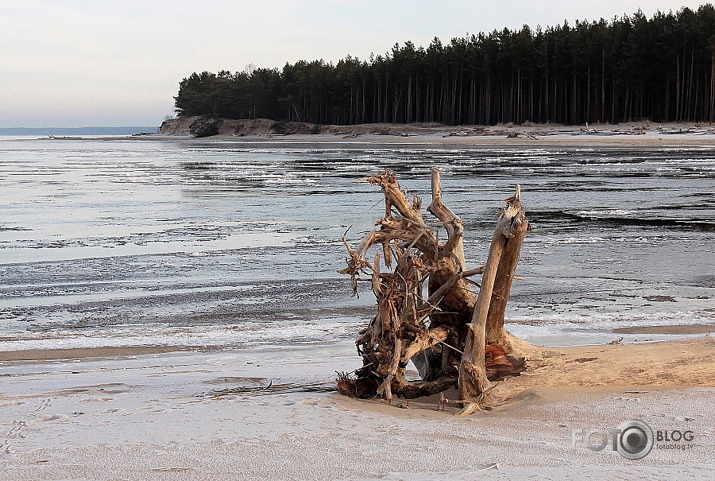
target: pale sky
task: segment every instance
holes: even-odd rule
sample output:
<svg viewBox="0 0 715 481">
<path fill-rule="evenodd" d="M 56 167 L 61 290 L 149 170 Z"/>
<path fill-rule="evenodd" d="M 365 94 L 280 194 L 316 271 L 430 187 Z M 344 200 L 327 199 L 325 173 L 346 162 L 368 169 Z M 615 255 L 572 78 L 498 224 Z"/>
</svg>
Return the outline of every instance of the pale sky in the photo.
<svg viewBox="0 0 715 481">
<path fill-rule="evenodd" d="M 281 68 L 288 62 L 320 59 L 335 62 L 349 55 L 367 60 L 371 53 L 384 54 L 396 43 L 410 42 L 427 47 L 435 36 L 447 43 L 452 38 L 505 28 L 518 29 L 523 25 L 548 27 L 567 21 L 609 19 L 642 10 L 649 19 L 657 10 L 665 12 L 687 6 L 693 9 L 708 1 L 679 0 L 412 0 L 408 1 L 370 0 L 250 0 L 142 0 L 0 0 L 0 127 L 158 126 L 166 115 L 174 115 L 173 102 L 180 81 L 195 71 L 241 71 L 251 63 L 258 67 Z"/>
</svg>

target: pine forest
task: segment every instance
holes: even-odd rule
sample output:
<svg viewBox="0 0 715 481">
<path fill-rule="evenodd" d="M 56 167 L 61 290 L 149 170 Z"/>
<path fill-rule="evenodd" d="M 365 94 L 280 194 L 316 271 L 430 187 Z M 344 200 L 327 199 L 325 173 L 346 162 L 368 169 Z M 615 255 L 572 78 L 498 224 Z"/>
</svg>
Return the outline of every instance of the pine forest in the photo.
<svg viewBox="0 0 715 481">
<path fill-rule="evenodd" d="M 335 64 L 321 60 L 301 61 L 279 68 L 255 68 L 233 73 L 229 71 L 194 73 L 181 81 L 174 105 L 179 116 L 207 116 L 233 119 L 256 118 L 329 124 L 398 123 L 440 123 L 450 125 L 481 125 L 539 123 L 578 124 L 650 120 L 656 122 L 676 121 L 711 122 L 715 119 L 715 7 L 709 3 L 695 10 L 684 8 L 676 12 L 657 13 L 650 19 L 640 12 L 610 20 L 565 22 L 560 26 L 498 30 L 455 38 L 446 44 L 436 38 L 425 48 L 408 42 L 397 44 L 389 52 L 362 60 L 349 56 Z"/>
</svg>

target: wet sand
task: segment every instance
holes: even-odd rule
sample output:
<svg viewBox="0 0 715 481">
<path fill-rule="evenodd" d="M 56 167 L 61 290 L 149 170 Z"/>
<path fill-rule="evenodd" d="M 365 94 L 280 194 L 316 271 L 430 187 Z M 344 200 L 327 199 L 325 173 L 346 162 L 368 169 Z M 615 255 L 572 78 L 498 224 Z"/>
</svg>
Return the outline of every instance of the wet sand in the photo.
<svg viewBox="0 0 715 481">
<path fill-rule="evenodd" d="M 133 356 L 164 353 L 188 350 L 191 348 L 177 346 L 128 346 L 124 347 L 73 348 L 69 349 L 55 349 L 4 351 L 0 351 L 0 362 L 11 361 L 38 361 L 61 360 L 74 360 L 92 358 L 105 358 Z"/>
<path fill-rule="evenodd" d="M 711 325 L 692 324 L 690 325 L 677 325 L 655 326 L 645 326 L 618 328 L 613 330 L 614 333 L 629 334 L 653 334 L 676 335 L 687 335 L 706 334 L 715 332 L 715 326 Z"/>
<path fill-rule="evenodd" d="M 125 346 L 117 347 L 76 348 L 60 349 L 35 349 L 8 351 L 0 351 L 0 362 L 15 361 L 37 361 L 74 360 L 96 358 L 116 358 L 187 351 L 202 351 L 207 350 L 188 346 Z M 715 333 L 715 325 L 691 324 L 689 325 L 645 326 L 618 328 L 613 329 L 612 333 L 631 334 L 659 334 L 673 336 L 688 336 Z M 588 349 L 586 346 L 573 348 L 579 350 Z"/>
</svg>

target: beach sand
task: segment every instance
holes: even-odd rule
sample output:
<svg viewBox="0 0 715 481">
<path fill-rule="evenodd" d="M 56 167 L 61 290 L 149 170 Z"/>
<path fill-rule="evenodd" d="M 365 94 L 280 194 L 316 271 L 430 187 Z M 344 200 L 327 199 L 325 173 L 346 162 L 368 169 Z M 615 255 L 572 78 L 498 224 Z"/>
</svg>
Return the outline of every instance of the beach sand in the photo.
<svg viewBox="0 0 715 481">
<path fill-rule="evenodd" d="M 361 365 L 352 342 L 324 345 L 263 347 L 252 350 L 194 350 L 162 347 L 0 352 L 0 480 L 210 480 L 303 479 L 307 480 L 580 479 L 712 479 L 715 474 L 715 341 L 711 326 L 673 326 L 665 332 L 656 327 L 632 333 L 700 336 L 671 342 L 531 349 L 526 373 L 502 382 L 492 390 L 492 409 L 466 417 L 458 417 L 455 404 L 439 410 L 438 398 L 411 400 L 399 407 L 378 400 L 364 401 L 340 396 L 333 391 L 336 371 L 352 371 Z M 236 142 L 302 146 L 338 144 L 344 148 L 387 145 L 445 148 L 515 147 L 540 148 L 547 146 L 606 147 L 715 146 L 715 135 L 710 126 L 650 126 L 641 133 L 631 132 L 641 125 L 591 126 L 602 132 L 585 132 L 577 127 L 548 127 L 554 131 L 542 136 L 544 126 L 512 128 L 521 135 L 507 139 L 507 127 L 493 135 L 463 135 L 457 126 L 435 131 L 410 130 L 388 135 L 362 133 L 276 136 L 260 135 L 237 136 L 225 135 L 202 139 L 163 134 L 143 136 L 137 139 L 200 142 Z M 600 451 L 588 450 L 578 436 L 590 430 L 606 431 L 637 418 L 657 432 L 693 432 L 692 441 L 657 445 L 643 460 L 627 460 L 608 446 Z"/>
<path fill-rule="evenodd" d="M 369 148 L 379 144 L 409 148 L 437 148 L 456 149 L 509 147 L 526 148 L 563 147 L 601 147 L 608 148 L 631 147 L 692 147 L 715 146 L 715 125 L 692 123 L 670 123 L 632 122 L 613 125 L 567 126 L 562 125 L 494 126 L 447 126 L 436 124 L 371 124 L 344 126 L 323 126 L 318 134 L 296 133 L 288 135 L 271 133 L 270 126 L 273 122 L 260 119 L 253 121 L 229 121 L 219 135 L 197 139 L 190 136 L 188 130 L 191 119 L 176 121 L 174 128 L 164 126 L 160 133 L 132 137 L 138 140 L 164 140 L 208 143 L 223 142 L 285 146 L 289 145 L 323 147 L 333 144 L 340 144 L 341 148 Z M 235 132 L 233 123 L 242 123 L 241 134 Z"/>
<path fill-rule="evenodd" d="M 468 417 L 456 416 L 457 408 L 450 404 L 441 412 L 436 398 L 412 400 L 401 408 L 376 400 L 366 401 L 351 399 L 332 392 L 335 371 L 348 371 L 360 366 L 352 343 L 207 352 L 95 351 L 54 353 L 38 351 L 24 356 L 33 360 L 2 360 L 0 403 L 0 471 L 3 479 L 24 480 L 54 479 L 151 480 L 241 479 L 405 479 L 685 479 L 713 479 L 715 443 L 715 339 L 708 335 L 675 342 L 532 349 L 527 373 L 500 383 L 494 390 L 494 408 Z M 655 431 L 691 431 L 695 437 L 681 448 L 655 447 L 644 459 L 630 461 L 608 447 L 598 452 L 586 448 L 577 434 L 594 429 L 605 431 L 633 418 L 644 421 Z"/>
</svg>

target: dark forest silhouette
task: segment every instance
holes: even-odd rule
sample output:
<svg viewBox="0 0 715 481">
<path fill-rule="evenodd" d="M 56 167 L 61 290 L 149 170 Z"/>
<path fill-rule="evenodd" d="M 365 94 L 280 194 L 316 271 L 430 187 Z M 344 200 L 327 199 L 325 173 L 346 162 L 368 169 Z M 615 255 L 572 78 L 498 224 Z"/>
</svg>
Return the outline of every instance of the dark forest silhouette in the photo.
<svg viewBox="0 0 715 481">
<path fill-rule="evenodd" d="M 214 116 L 226 118 L 265 118 L 323 124 L 396 123 L 429 122 L 460 125 L 536 122 L 568 124 L 611 123 L 640 120 L 713 122 L 715 115 L 715 7 L 708 3 L 695 10 L 684 8 L 674 13 L 657 13 L 649 19 L 640 12 L 608 21 L 580 22 L 533 30 L 527 26 L 515 32 L 507 29 L 452 39 L 447 45 L 435 38 L 427 48 L 417 47 L 411 42 L 394 46 L 391 52 L 362 61 L 349 56 L 335 64 L 317 60 L 286 64 L 282 70 L 263 68 L 241 72 L 195 73 L 182 80 L 174 103 L 179 116 Z"/>
</svg>

